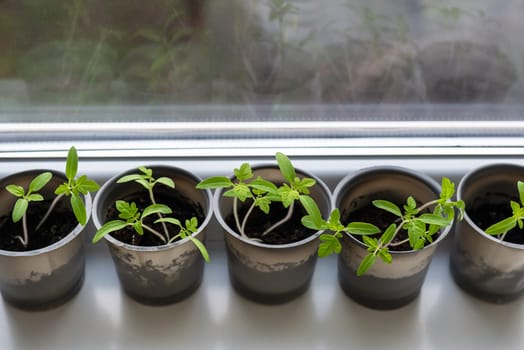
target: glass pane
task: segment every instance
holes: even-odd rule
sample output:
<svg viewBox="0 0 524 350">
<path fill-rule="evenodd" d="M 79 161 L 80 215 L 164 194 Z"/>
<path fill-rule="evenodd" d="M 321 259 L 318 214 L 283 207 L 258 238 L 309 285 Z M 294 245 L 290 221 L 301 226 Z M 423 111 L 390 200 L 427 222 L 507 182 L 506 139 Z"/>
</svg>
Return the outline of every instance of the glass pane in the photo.
<svg viewBox="0 0 524 350">
<path fill-rule="evenodd" d="M 323 119 L 327 115 L 317 110 L 332 110 L 328 105 L 345 105 L 344 109 L 336 109 L 335 119 L 373 119 L 346 106 L 394 104 L 404 115 L 408 105 L 467 104 L 505 106 L 519 104 L 524 100 L 522 76 L 524 72 L 524 0 L 460 0 L 446 1 L 416 0 L 132 0 L 0 0 L 0 104 L 3 121 L 27 117 L 42 120 L 42 115 L 22 108 L 39 106 L 66 107 L 64 114 L 69 117 L 80 107 L 151 106 L 243 106 L 238 113 L 244 118 L 273 115 L 274 106 L 291 105 L 323 106 L 312 111 L 307 107 L 302 108 L 310 119 Z M 186 119 L 198 120 L 199 115 L 211 120 L 223 110 L 218 108 L 201 113 L 184 114 Z M 115 118 L 122 114 L 131 120 L 149 119 L 142 109 L 135 116 L 117 109 Z M 431 119 L 433 114 L 421 113 L 419 108 L 410 118 L 398 116 L 393 119 Z M 150 118 L 177 120 L 177 113 L 161 114 Z M 270 112 L 250 113 L 259 105 L 271 106 Z M 502 119 L 516 119 L 521 113 L 496 113 L 507 115 Z M 379 115 L 377 119 L 383 120 L 394 114 Z M 469 118 L 453 115 L 449 118 Z"/>
</svg>

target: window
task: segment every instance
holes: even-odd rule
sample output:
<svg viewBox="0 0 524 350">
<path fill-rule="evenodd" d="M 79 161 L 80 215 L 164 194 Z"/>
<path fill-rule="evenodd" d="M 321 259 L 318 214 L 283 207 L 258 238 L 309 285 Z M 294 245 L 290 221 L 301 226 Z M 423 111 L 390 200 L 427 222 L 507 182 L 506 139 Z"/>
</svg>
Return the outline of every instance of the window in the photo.
<svg viewBox="0 0 524 350">
<path fill-rule="evenodd" d="M 324 0 L 228 0 L 218 1 L 194 0 L 114 1 L 80 0 L 19 1 L 3 0 L 0 4 L 0 38 L 3 51 L 0 60 L 0 119 L 7 148 L 19 150 L 35 141 L 78 142 L 101 141 L 91 148 L 130 147 L 124 140 L 143 141 L 138 147 L 200 149 L 230 147 L 229 142 L 242 139 L 249 148 L 253 139 L 279 139 L 282 145 L 328 149 L 380 146 L 387 150 L 394 146 L 495 146 L 514 147 L 523 130 L 522 115 L 524 59 L 524 43 L 516 33 L 523 32 L 524 1 L 465 0 L 443 1 L 419 0 Z M 116 140 L 121 144 L 109 147 L 103 143 Z M 498 140 L 478 140 L 480 136 Z"/>
</svg>

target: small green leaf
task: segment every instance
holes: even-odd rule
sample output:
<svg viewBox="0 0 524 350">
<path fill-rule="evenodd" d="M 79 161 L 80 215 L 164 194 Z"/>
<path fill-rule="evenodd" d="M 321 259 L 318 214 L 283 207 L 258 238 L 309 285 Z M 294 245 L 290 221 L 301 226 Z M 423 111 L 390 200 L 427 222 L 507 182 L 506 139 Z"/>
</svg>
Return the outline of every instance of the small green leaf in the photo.
<svg viewBox="0 0 524 350">
<path fill-rule="evenodd" d="M 191 241 L 193 242 L 200 252 L 205 261 L 209 263 L 210 259 L 208 252 L 203 243 L 199 240 L 191 236 L 188 236 Z"/>
<path fill-rule="evenodd" d="M 73 145 L 69 150 L 66 162 L 66 176 L 70 181 L 73 180 L 76 176 L 78 168 L 78 157 L 76 149 Z"/>
<path fill-rule="evenodd" d="M 204 180 L 197 184 L 196 187 L 198 189 L 207 189 L 226 188 L 231 187 L 233 186 L 233 182 L 228 178 L 223 176 L 217 176 L 215 177 L 211 177 Z"/>
<path fill-rule="evenodd" d="M 301 218 L 301 224 L 305 227 L 316 231 L 326 229 L 326 227 L 324 223 L 320 223 L 315 220 L 311 215 L 307 215 Z"/>
<path fill-rule="evenodd" d="M 296 176 L 296 173 L 294 168 L 291 162 L 287 156 L 280 152 L 277 152 L 275 156 L 281 173 L 284 178 L 289 184 L 293 183 Z"/>
<path fill-rule="evenodd" d="M 332 254 L 339 254 L 342 248 L 341 244 L 338 238 L 333 235 L 329 234 L 322 234 L 319 238 L 320 242 L 317 253 L 320 258 L 326 257 Z"/>
<path fill-rule="evenodd" d="M 96 191 L 100 188 L 99 184 L 95 181 L 87 178 L 87 176 L 83 175 L 77 180 L 76 187 L 80 193 L 84 194 L 85 195 L 88 193 Z"/>
<path fill-rule="evenodd" d="M 58 195 L 62 194 L 67 196 L 70 195 L 71 191 L 68 185 L 68 184 L 65 183 L 60 185 L 55 189 L 54 193 L 57 195 Z"/>
<path fill-rule="evenodd" d="M 87 216 L 85 207 L 83 199 L 78 195 L 73 194 L 70 199 L 71 206 L 73 210 L 73 212 L 77 220 L 81 225 L 85 225 L 87 220 Z"/>
<path fill-rule="evenodd" d="M 117 231 L 124 228 L 128 225 L 126 222 L 119 220 L 114 220 L 106 223 L 98 230 L 93 238 L 92 242 L 97 243 L 102 237 L 111 232 Z"/>
<path fill-rule="evenodd" d="M 418 217 L 418 220 L 422 221 L 423 223 L 428 224 L 437 225 L 443 227 L 448 226 L 451 222 L 447 219 L 437 215 L 431 214 L 423 214 Z"/>
<path fill-rule="evenodd" d="M 520 200 L 520 201 L 523 207 L 524 205 L 524 182 L 520 181 L 519 180 L 517 184 Z"/>
<path fill-rule="evenodd" d="M 411 196 L 409 196 L 407 200 L 407 204 L 408 208 L 412 210 L 416 209 L 417 205 L 415 199 Z"/>
<path fill-rule="evenodd" d="M 224 195 L 225 196 L 237 197 L 240 201 L 244 202 L 247 198 L 252 198 L 253 196 L 250 189 L 247 184 L 243 183 L 239 183 L 239 184 L 234 185 L 233 189 L 230 190 L 225 192 Z"/>
<path fill-rule="evenodd" d="M 385 210 L 399 217 L 403 216 L 402 215 L 400 208 L 395 204 L 389 201 L 385 200 L 375 200 L 372 202 L 375 207 Z"/>
<path fill-rule="evenodd" d="M 29 202 L 34 201 L 43 201 L 44 199 L 45 198 L 41 195 L 37 193 L 33 194 L 31 194 L 26 198 Z"/>
<path fill-rule="evenodd" d="M 36 192 L 43 188 L 51 179 L 53 175 L 49 172 L 45 172 L 41 174 L 40 174 L 34 178 L 31 182 L 29 186 L 29 192 Z"/>
<path fill-rule="evenodd" d="M 8 192 L 17 197 L 22 197 L 25 195 L 25 191 L 23 187 L 16 185 L 7 185 L 5 188 Z"/>
<path fill-rule="evenodd" d="M 264 179 L 260 177 L 257 177 L 257 178 L 249 183 L 250 188 L 251 187 L 267 193 L 271 193 L 273 194 L 277 192 L 277 186 L 271 182 Z"/>
<path fill-rule="evenodd" d="M 365 245 L 368 247 L 368 251 L 374 251 L 378 249 L 379 243 L 377 239 L 366 236 L 363 236 L 363 240 Z"/>
<path fill-rule="evenodd" d="M 141 217 L 144 218 L 150 215 L 159 213 L 160 214 L 171 214 L 172 212 L 171 207 L 170 209 L 167 205 L 161 204 L 153 204 L 151 205 L 150 205 L 144 209 L 142 214 Z"/>
<path fill-rule="evenodd" d="M 191 219 L 185 221 L 186 228 L 190 233 L 194 233 L 198 231 L 198 220 L 196 217 L 192 217 Z"/>
<path fill-rule="evenodd" d="M 143 175 L 135 174 L 131 174 L 122 177 L 117 180 L 117 183 L 125 183 L 133 181 L 135 181 L 143 179 Z"/>
<path fill-rule="evenodd" d="M 383 248 L 378 251 L 378 256 L 386 263 L 391 264 L 392 260 L 392 257 L 390 253 L 387 248 Z"/>
<path fill-rule="evenodd" d="M 155 221 L 155 223 L 159 223 L 163 222 L 170 223 L 177 226 L 181 228 L 183 228 L 182 224 L 181 223 L 178 219 L 170 217 L 163 217 L 165 218 L 160 218 Z"/>
<path fill-rule="evenodd" d="M 505 233 L 517 226 L 517 219 L 514 217 L 509 217 L 494 224 L 489 227 L 485 230 L 486 233 L 490 235 L 497 235 Z"/>
<path fill-rule="evenodd" d="M 316 184 L 316 180 L 315 180 L 311 178 L 307 178 L 307 177 L 300 180 L 298 186 L 302 188 L 308 188 L 312 187 Z"/>
<path fill-rule="evenodd" d="M 372 224 L 363 222 L 351 222 L 346 226 L 345 230 L 349 233 L 357 235 L 371 235 L 376 234 L 380 232 L 380 229 L 376 226 Z"/>
<path fill-rule="evenodd" d="M 300 196 L 299 192 L 293 189 L 292 190 L 289 186 L 283 185 L 285 186 L 280 187 L 278 192 L 279 192 L 283 206 L 287 208 L 296 200 L 298 200 Z"/>
<path fill-rule="evenodd" d="M 27 210 L 29 202 L 25 199 L 21 198 L 16 201 L 16 202 L 12 212 L 12 221 L 15 223 L 19 221 L 25 214 Z"/>
<path fill-rule="evenodd" d="M 318 206 L 313 198 L 309 196 L 305 195 L 300 195 L 299 200 L 309 217 L 315 227 L 318 227 L 317 230 L 321 227 L 323 222 L 322 217 L 322 215 Z"/>
<path fill-rule="evenodd" d="M 234 168 L 234 174 L 238 181 L 242 182 L 252 178 L 253 176 L 252 170 L 249 164 L 247 163 L 243 163 L 240 167 L 239 169 Z"/>
<path fill-rule="evenodd" d="M 255 206 L 259 208 L 266 214 L 269 214 L 271 201 L 269 198 L 265 197 L 257 197 L 255 200 Z"/>
<path fill-rule="evenodd" d="M 390 224 L 383 234 L 381 235 L 380 240 L 381 245 L 385 246 L 389 244 L 393 238 L 397 228 L 396 224 L 392 223 L 394 224 Z"/>
<path fill-rule="evenodd" d="M 455 186 L 453 182 L 451 182 L 449 178 L 443 176 L 441 184 L 442 189 L 441 191 L 440 198 L 445 201 L 450 199 L 453 197 L 455 190 Z"/>
<path fill-rule="evenodd" d="M 368 254 L 361 262 L 358 268 L 357 273 L 358 276 L 362 276 L 364 273 L 368 271 L 370 267 L 374 264 L 376 259 L 376 255 L 372 254 Z"/>
<path fill-rule="evenodd" d="M 137 222 L 133 223 L 133 228 L 139 235 L 143 235 L 144 233 L 142 223 L 139 221 L 135 221 Z"/>
<path fill-rule="evenodd" d="M 157 179 L 156 182 L 160 183 L 168 187 L 173 189 L 175 188 L 175 184 L 173 180 L 171 178 L 165 177 L 161 177 Z"/>
</svg>

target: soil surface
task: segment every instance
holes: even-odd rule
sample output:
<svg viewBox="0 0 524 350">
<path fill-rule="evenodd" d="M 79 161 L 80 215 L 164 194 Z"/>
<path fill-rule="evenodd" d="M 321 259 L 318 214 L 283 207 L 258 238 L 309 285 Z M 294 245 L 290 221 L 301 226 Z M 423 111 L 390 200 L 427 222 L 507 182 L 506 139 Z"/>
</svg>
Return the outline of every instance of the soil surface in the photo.
<svg viewBox="0 0 524 350">
<path fill-rule="evenodd" d="M 176 192 L 168 195 L 155 193 L 155 199 L 158 204 L 163 204 L 168 206 L 172 209 L 173 213 L 165 216 L 177 218 L 183 225 L 186 219 L 197 218 L 199 225 L 202 223 L 205 217 L 202 207 L 198 205 L 189 199 Z M 112 236 L 122 242 L 129 244 L 140 246 L 158 246 L 166 244 L 161 239 L 144 229 L 144 235 L 139 235 L 130 226 L 110 234 Z M 142 193 L 136 193 L 121 199 L 130 203 L 134 201 L 140 211 L 152 204 L 146 191 Z M 159 217 L 156 215 L 150 215 L 144 219 L 144 223 L 159 232 L 164 233 L 163 224 L 153 224 Z M 106 221 L 119 219 L 115 204 L 107 210 Z M 173 224 L 165 223 L 170 237 L 176 236 L 179 232 L 179 228 Z"/>
<path fill-rule="evenodd" d="M 57 242 L 65 237 L 75 228 L 78 223 L 70 207 L 68 198 L 63 198 L 55 208 L 42 226 L 36 232 L 34 229 L 38 224 L 50 206 L 51 201 L 47 200 L 40 202 L 31 202 L 26 213 L 29 239 L 28 247 L 24 247 L 20 240 L 15 237 L 17 236 L 23 237 L 23 229 L 22 220 L 14 224 L 11 219 L 11 214 L 0 217 L 0 249 L 11 251 L 28 251 L 43 248 Z"/>
<path fill-rule="evenodd" d="M 493 203 L 488 200 L 486 200 L 481 203 L 472 206 L 472 208 L 467 210 L 468 215 L 477 226 L 483 230 L 487 229 L 490 226 L 512 215 L 512 210 L 510 206 L 510 200 L 518 201 L 518 199 L 506 197 L 505 204 Z M 505 235 L 504 241 L 519 244 L 524 244 L 524 230 L 519 229 L 518 226 L 510 231 Z"/>
<path fill-rule="evenodd" d="M 287 215 L 288 211 L 281 203 L 272 203 L 269 214 L 266 214 L 257 208 L 253 210 L 249 217 L 245 227 L 245 232 L 248 237 L 262 240 L 263 243 L 276 245 L 283 244 L 287 244 L 300 241 L 314 234 L 316 231 L 304 227 L 301 223 L 301 218 L 307 214 L 301 205 L 295 203 L 293 213 L 290 219 L 262 237 L 262 234 L 273 225 L 282 219 Z M 239 218 L 243 219 L 251 203 L 249 200 L 239 207 Z M 226 223 L 238 233 L 233 213 L 226 218 Z"/>
<path fill-rule="evenodd" d="M 400 219 L 392 213 L 376 207 L 371 203 L 350 213 L 342 224 L 346 225 L 351 222 L 357 221 L 370 223 L 380 228 L 383 233 L 386 230 L 388 226 L 395 222 L 398 226 Z M 387 248 L 391 251 L 408 251 L 413 250 L 408 242 L 397 246 L 391 246 Z M 392 243 L 400 242 L 408 238 L 408 234 L 406 230 L 401 230 L 393 240 Z M 355 235 L 353 236 L 363 242 L 362 235 Z M 381 234 L 380 233 L 369 237 L 380 238 Z M 433 237 L 434 241 L 440 235 L 437 232 Z M 401 209 L 403 204 L 395 203 Z"/>
</svg>

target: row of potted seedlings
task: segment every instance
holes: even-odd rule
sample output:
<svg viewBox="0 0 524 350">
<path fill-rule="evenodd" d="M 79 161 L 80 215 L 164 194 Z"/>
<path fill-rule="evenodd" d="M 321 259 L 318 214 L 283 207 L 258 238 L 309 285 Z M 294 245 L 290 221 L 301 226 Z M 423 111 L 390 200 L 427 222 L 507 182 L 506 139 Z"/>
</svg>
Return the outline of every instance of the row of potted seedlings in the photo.
<svg viewBox="0 0 524 350">
<path fill-rule="evenodd" d="M 205 262 L 210 260 L 205 244 L 206 230 L 213 213 L 223 229 L 231 284 L 238 293 L 247 298 L 262 303 L 282 303 L 297 297 L 308 289 L 318 257 L 338 254 L 338 280 L 344 292 L 357 302 L 372 308 L 393 309 L 407 304 L 418 296 L 435 249 L 455 225 L 454 241 L 450 255 L 451 272 L 457 284 L 471 294 L 491 302 L 505 302 L 515 299 L 524 292 L 524 182 L 524 168 L 516 165 L 496 164 L 473 170 L 460 181 L 455 201 L 455 185 L 445 177 L 440 184 L 428 176 L 401 167 L 374 167 L 360 170 L 341 179 L 332 196 L 326 184 L 312 174 L 295 168 L 283 153 L 276 153 L 276 163 L 253 166 L 244 163 L 229 176 L 216 176 L 202 180 L 190 172 L 170 166 L 139 167 L 113 177 L 101 187 L 94 181 L 77 174 L 78 156 L 73 146 L 67 156 L 65 173 L 37 170 L 14 174 L 0 180 L 0 287 L 4 300 L 23 309 L 45 309 L 64 303 L 80 290 L 84 277 L 85 263 L 82 230 L 91 215 L 97 229 L 92 242 L 105 240 L 110 250 L 123 291 L 133 299 L 146 304 L 166 304 L 184 299 L 198 288 L 202 280 Z M 98 190 L 92 206 L 90 193 Z"/>
</svg>

